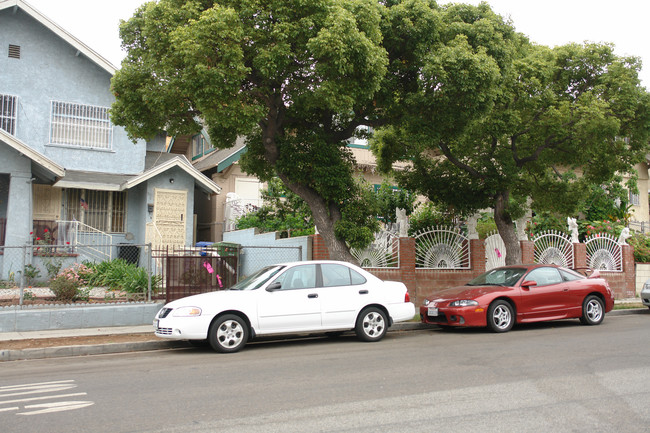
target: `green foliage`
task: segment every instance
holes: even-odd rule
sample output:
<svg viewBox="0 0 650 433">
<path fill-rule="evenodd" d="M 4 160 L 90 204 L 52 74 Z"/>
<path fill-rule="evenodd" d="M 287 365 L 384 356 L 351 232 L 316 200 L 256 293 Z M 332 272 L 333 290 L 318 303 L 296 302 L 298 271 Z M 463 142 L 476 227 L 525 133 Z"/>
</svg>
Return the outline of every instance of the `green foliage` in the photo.
<svg viewBox="0 0 650 433">
<path fill-rule="evenodd" d="M 579 230 L 580 234 L 583 239 L 595 234 L 607 234 L 616 237 L 620 236 L 621 232 L 625 226 L 624 222 L 620 220 L 611 221 L 609 220 L 605 220 L 601 221 L 594 221 L 590 222 L 586 221 L 579 221 Z"/>
<path fill-rule="evenodd" d="M 376 193 L 376 197 L 378 208 L 378 216 L 383 222 L 390 223 L 396 222 L 396 209 L 398 208 L 406 210 L 406 215 L 411 215 L 415 207 L 416 195 L 406 190 L 397 188 L 386 180 L 384 180 L 380 186 Z"/>
<path fill-rule="evenodd" d="M 568 231 L 568 227 L 566 219 L 549 212 L 541 212 L 534 215 L 527 223 L 525 231 L 529 238 L 531 239 L 538 234 L 550 231 L 558 231 L 566 233 Z"/>
<path fill-rule="evenodd" d="M 39 277 L 40 275 L 40 270 L 34 266 L 30 264 L 26 264 L 24 270 L 24 275 L 26 279 L 26 284 L 31 285 L 33 281 Z"/>
<path fill-rule="evenodd" d="M 489 235 L 493 233 L 497 230 L 496 224 L 493 217 L 488 213 L 483 212 L 477 222 L 476 229 L 480 239 L 485 239 Z"/>
<path fill-rule="evenodd" d="M 636 233 L 627 239 L 627 243 L 634 248 L 634 256 L 635 262 L 642 263 L 650 263 L 650 237 L 644 234 Z"/>
<path fill-rule="evenodd" d="M 379 2 L 364 0 L 273 0 L 262 2 L 255 0 L 225 0 L 218 2 L 161 0 L 144 4 L 128 21 L 121 23 L 120 34 L 128 55 L 111 81 L 116 100 L 111 109 L 111 119 L 115 124 L 124 126 L 131 139 L 151 137 L 162 129 L 173 135 L 195 133 L 205 125 L 216 148 L 230 148 L 238 136 L 247 137 L 247 152 L 240 161 L 243 169 L 265 181 L 276 174 L 288 188 L 308 203 L 323 236 L 332 236 L 339 219 L 350 217 L 357 221 L 346 221 L 337 231 L 340 242 L 358 243 L 359 232 L 350 225 L 358 222 L 357 211 L 341 208 L 360 199 L 354 196 L 353 167 L 346 143 L 357 127 L 376 119 L 376 98 L 387 70 L 388 54 L 382 46 L 381 20 L 386 7 Z M 340 239 L 349 234 L 355 239 Z"/>
<path fill-rule="evenodd" d="M 107 287 L 112 290 L 123 291 L 130 293 L 146 293 L 148 285 L 148 275 L 145 269 L 137 266 L 122 259 L 115 259 L 98 263 L 84 262 L 89 271 L 83 275 L 88 279 L 88 284 L 94 287 Z M 153 292 L 157 291 L 161 282 L 161 277 L 151 275 L 151 286 Z"/>
<path fill-rule="evenodd" d="M 621 176 L 615 176 L 611 183 L 604 185 L 590 185 L 589 192 L 580 208 L 587 221 L 616 220 L 629 221 L 630 215 L 629 193 L 628 189 L 637 194 L 638 190 L 636 184 L 637 176 L 633 176 L 627 185 L 629 189 L 624 188 L 621 184 Z"/>
<path fill-rule="evenodd" d="M 427 202 L 417 207 L 409 219 L 409 236 L 413 236 L 418 232 L 434 226 L 450 226 L 455 224 L 455 216 L 451 213 L 443 211 L 433 203 Z"/>
<path fill-rule="evenodd" d="M 573 44 L 552 48 L 532 44 L 522 35 L 515 32 L 513 25 L 492 12 L 486 2 L 478 6 L 451 5 L 416 15 L 413 1 L 390 11 L 399 16 L 413 18 L 413 26 L 425 28 L 437 15 L 442 23 L 437 33 L 422 39 L 422 45 L 408 53 L 396 48 L 404 57 L 391 63 L 391 72 L 396 79 L 394 90 L 395 104 L 390 112 L 397 120 L 378 132 L 372 146 L 383 168 L 388 168 L 396 161 L 410 162 L 410 168 L 395 175 L 401 185 L 426 196 L 431 200 L 467 212 L 493 207 L 499 227 L 515 230 L 511 222 L 522 209 L 512 209 L 513 204 L 525 204 L 530 197 L 533 208 L 565 215 L 574 214 L 589 185 L 606 183 L 617 173 L 631 172 L 635 163 L 645 159 L 650 133 L 650 94 L 639 84 L 639 59 L 616 56 L 609 44 Z M 413 28 L 397 25 L 388 30 L 396 44 L 410 38 Z M 517 260 L 518 244 L 510 242 L 508 260 Z"/>
<path fill-rule="evenodd" d="M 309 207 L 301 198 L 287 189 L 278 178 L 274 177 L 269 180 L 267 188 L 261 192 L 265 203 L 258 209 L 243 216 L 237 220 L 237 229 L 257 228 L 264 232 L 280 232 L 280 238 L 293 237 L 314 234 L 314 224 Z"/>
</svg>

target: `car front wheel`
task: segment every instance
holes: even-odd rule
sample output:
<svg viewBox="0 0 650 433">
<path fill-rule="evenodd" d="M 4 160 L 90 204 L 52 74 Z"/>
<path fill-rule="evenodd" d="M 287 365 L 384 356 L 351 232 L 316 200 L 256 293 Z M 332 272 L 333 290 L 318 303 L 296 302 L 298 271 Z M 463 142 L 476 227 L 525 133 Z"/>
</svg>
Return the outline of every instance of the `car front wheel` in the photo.
<svg viewBox="0 0 650 433">
<path fill-rule="evenodd" d="M 360 340 L 368 342 L 380 341 L 385 335 L 387 331 L 387 316 L 381 309 L 374 307 L 368 307 L 361 312 L 358 317 L 355 328 L 355 333 Z"/>
<path fill-rule="evenodd" d="M 489 306 L 487 314 L 487 323 L 489 328 L 494 332 L 500 333 L 509 331 L 513 327 L 515 318 L 514 317 L 514 312 L 512 307 L 508 302 L 501 300 L 497 300 Z"/>
<path fill-rule="evenodd" d="M 238 316 L 234 315 L 224 315 L 218 319 L 210 326 L 208 339 L 211 346 L 215 351 L 223 353 L 232 353 L 241 350 L 248 340 L 248 328 L 244 320 Z"/>
<path fill-rule="evenodd" d="M 584 299 L 582 310 L 582 316 L 580 319 L 581 323 L 587 325 L 598 325 L 603 321 L 604 317 L 604 305 L 601 299 L 594 295 L 591 295 Z"/>
</svg>

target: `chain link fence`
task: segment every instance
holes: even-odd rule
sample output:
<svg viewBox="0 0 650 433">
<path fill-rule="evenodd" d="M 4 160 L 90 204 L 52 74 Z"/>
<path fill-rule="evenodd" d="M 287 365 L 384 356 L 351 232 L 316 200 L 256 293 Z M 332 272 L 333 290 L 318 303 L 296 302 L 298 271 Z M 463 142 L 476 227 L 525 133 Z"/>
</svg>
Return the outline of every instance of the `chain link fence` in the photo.
<svg viewBox="0 0 650 433">
<path fill-rule="evenodd" d="M 68 286 L 79 285 L 83 298 L 119 297 L 128 300 L 151 300 L 159 289 L 158 284 L 159 279 L 152 271 L 151 245 L 116 244 L 66 245 L 37 243 L 20 246 L 0 246 L 0 300 L 9 303 L 18 300 L 18 304 L 22 306 L 25 299 L 41 298 L 54 299 L 59 296 L 51 288 L 61 286 L 64 278 L 69 280 Z M 77 283 L 77 277 L 81 279 L 86 284 Z"/>
</svg>

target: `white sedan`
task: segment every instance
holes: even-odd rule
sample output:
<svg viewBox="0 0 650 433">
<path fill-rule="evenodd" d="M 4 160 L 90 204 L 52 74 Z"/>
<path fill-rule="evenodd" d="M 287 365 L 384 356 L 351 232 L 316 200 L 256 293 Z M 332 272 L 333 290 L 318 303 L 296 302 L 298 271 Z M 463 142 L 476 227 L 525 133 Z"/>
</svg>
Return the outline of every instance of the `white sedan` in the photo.
<svg viewBox="0 0 650 433">
<path fill-rule="evenodd" d="M 166 339 L 187 340 L 193 343 L 208 342 L 217 352 L 237 352 L 252 338 L 264 335 L 330 332 L 353 330 L 361 341 L 380 341 L 393 323 L 413 319 L 416 310 L 410 299 L 406 286 L 402 282 L 383 281 L 363 269 L 346 262 L 324 261 L 308 261 L 267 266 L 226 290 L 207 293 L 182 298 L 166 304 L 157 314 L 154 320 L 155 335 Z"/>
</svg>

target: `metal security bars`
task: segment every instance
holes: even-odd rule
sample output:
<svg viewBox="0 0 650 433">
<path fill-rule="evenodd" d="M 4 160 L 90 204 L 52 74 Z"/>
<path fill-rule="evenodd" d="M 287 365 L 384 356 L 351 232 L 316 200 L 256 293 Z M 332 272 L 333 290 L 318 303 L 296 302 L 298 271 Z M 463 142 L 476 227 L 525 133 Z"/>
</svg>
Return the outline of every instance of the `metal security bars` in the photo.
<svg viewBox="0 0 650 433">
<path fill-rule="evenodd" d="M 17 106 L 17 97 L 13 96 L 0 94 L 0 129 L 1 129 L 12 135 L 15 135 L 16 126 Z"/>
<path fill-rule="evenodd" d="M 126 214 L 126 192 L 110 191 L 101 191 L 78 189 L 67 189 L 65 197 L 65 214 L 67 219 L 79 221 L 95 229 L 103 232 L 120 233 L 125 232 Z"/>
<path fill-rule="evenodd" d="M 55 101 L 51 101 L 51 130 L 50 143 L 97 149 L 111 149 L 112 141 L 112 126 L 108 115 L 109 107 L 103 107 L 77 104 Z"/>
</svg>

